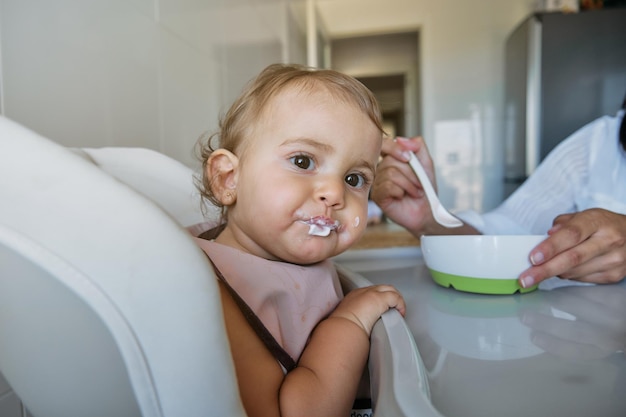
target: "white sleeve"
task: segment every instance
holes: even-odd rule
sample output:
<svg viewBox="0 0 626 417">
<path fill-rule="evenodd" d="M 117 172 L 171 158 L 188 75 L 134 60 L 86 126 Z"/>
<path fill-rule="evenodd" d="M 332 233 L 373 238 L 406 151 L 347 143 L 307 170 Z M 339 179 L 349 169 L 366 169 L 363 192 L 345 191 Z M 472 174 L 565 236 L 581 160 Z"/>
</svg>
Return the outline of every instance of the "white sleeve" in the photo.
<svg viewBox="0 0 626 417">
<path fill-rule="evenodd" d="M 575 197 L 588 183 L 590 145 L 597 131 L 596 126 L 600 121 L 596 120 L 576 131 L 557 146 L 544 160 L 530 177 L 505 201 L 495 209 L 482 215 L 474 212 L 465 212 L 457 214 L 460 218 L 473 226 L 484 234 L 545 234 L 552 225 L 554 218 L 559 215 L 576 211 Z"/>
</svg>

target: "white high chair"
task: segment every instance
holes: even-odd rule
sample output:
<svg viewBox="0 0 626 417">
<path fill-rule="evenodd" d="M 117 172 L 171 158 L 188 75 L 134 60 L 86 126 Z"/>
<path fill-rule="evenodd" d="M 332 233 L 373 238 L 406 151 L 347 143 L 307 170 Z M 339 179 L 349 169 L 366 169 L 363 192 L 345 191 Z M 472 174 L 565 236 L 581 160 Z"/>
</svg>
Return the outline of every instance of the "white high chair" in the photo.
<svg viewBox="0 0 626 417">
<path fill-rule="evenodd" d="M 149 417 L 205 416 L 245 416 L 239 396 L 223 321 L 216 281 L 205 256 L 187 233 L 156 205 L 74 153 L 4 118 L 0 120 L 0 371 L 34 417 L 140 416 Z"/>
<path fill-rule="evenodd" d="M 369 365 L 372 401 L 376 406 L 374 416 L 440 416 L 429 402 L 430 395 L 427 377 L 412 336 L 401 315 L 394 309 L 384 314 L 372 331 Z M 154 201 L 163 208 L 183 226 L 192 229 L 194 225 L 200 226 L 208 221 L 214 224 L 219 213 L 214 207 L 205 207 L 209 218 L 202 217 L 200 210 L 201 205 L 198 192 L 193 180 L 193 171 L 188 167 L 160 153 L 144 148 L 131 148 L 110 147 L 74 149 L 78 154 L 82 153 L 101 168 L 121 181 L 131 186 Z M 367 279 L 337 264 L 344 293 L 359 287 L 372 285 Z"/>
<path fill-rule="evenodd" d="M 102 148 L 91 148 L 71 149 L 93 163 L 109 174 L 128 185 L 154 202 L 179 223 L 185 227 L 199 224 L 206 221 L 201 209 L 202 203 L 194 181 L 193 171 L 182 163 L 156 151 L 145 148 L 106 147 Z M 219 211 L 214 207 L 204 204 L 206 215 L 213 218 L 217 218 Z"/>
<path fill-rule="evenodd" d="M 90 148 L 69 150 L 52 143 L 7 120 L 0 120 L 0 194 L 10 207 L 0 206 L 0 370 L 35 416 L 139 415 L 143 416 L 206 415 L 233 416 L 244 415 L 238 394 L 212 271 L 184 228 L 204 221 L 191 169 L 152 150 L 133 148 Z M 439 416 L 430 404 L 427 378 L 408 327 L 397 311 L 391 310 L 374 326 L 369 364 L 374 416 Z M 344 291 L 371 284 L 365 278 L 338 266 Z M 14 299 L 10 307 L 30 323 L 27 327 L 7 320 L 3 303 L 10 298 Z M 64 404 L 53 414 L 50 407 L 56 398 L 81 397 L 75 406 Z M 66 307 L 75 304 L 82 306 L 81 321 Z M 94 386 L 82 386 L 92 375 L 104 375 Z M 28 288 L 62 287 L 32 294 Z M 24 307 L 26 298 L 43 308 Z M 17 290 L 11 289 L 17 277 L 24 281 Z M 5 256 L 16 266 L 5 267 Z M 46 344 L 52 345 L 55 355 L 49 354 Z M 11 353 L 3 351 L 7 339 Z M 25 352 L 19 346 L 36 346 Z M 56 357 L 61 356 L 66 360 L 62 365 Z M 172 308 L 163 300 L 171 300 Z"/>
</svg>

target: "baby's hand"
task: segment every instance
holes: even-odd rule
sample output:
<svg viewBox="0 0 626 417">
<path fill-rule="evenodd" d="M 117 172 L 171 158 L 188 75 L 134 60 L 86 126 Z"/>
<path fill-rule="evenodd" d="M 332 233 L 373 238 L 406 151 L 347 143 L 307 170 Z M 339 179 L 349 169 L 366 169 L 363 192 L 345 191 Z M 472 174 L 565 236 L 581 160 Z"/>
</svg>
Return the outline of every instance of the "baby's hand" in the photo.
<svg viewBox="0 0 626 417">
<path fill-rule="evenodd" d="M 404 317 L 405 311 L 405 303 L 403 297 L 395 287 L 388 285 L 377 285 L 357 289 L 350 291 L 331 314 L 330 318 L 344 318 L 353 322 L 362 328 L 366 333 L 369 336 L 373 327 L 376 322 L 384 312 L 391 308 L 396 308 Z"/>
</svg>

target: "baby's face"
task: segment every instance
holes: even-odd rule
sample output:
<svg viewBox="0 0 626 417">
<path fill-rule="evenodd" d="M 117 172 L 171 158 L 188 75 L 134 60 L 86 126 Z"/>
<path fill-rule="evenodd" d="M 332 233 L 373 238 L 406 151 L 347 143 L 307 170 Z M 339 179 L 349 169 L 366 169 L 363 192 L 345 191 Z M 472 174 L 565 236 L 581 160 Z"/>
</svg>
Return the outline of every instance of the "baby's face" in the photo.
<svg viewBox="0 0 626 417">
<path fill-rule="evenodd" d="M 345 251 L 362 235 L 367 223 L 367 201 L 382 143 L 381 133 L 364 112 L 354 106 L 333 98 L 323 91 L 312 94 L 301 94 L 291 91 L 283 92 L 273 99 L 263 117 L 263 122 L 257 125 L 244 154 L 239 161 L 236 204 L 229 209 L 229 227 L 242 249 L 268 259 L 274 259 L 301 264 L 315 263 Z"/>
</svg>

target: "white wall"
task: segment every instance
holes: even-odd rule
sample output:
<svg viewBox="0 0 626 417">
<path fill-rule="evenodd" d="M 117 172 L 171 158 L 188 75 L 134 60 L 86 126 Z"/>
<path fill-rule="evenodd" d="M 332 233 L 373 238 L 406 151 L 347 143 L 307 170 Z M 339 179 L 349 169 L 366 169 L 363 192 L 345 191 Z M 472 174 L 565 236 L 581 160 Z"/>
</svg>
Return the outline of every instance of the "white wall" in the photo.
<svg viewBox="0 0 626 417">
<path fill-rule="evenodd" d="M 445 204 L 456 210 L 472 208 L 482 211 L 492 207 L 501 201 L 503 172 L 502 157 L 504 47 L 506 37 L 517 24 L 532 11 L 534 0 L 396 0 L 392 2 L 373 0 L 316 0 L 320 15 L 330 36 L 334 38 L 400 31 L 419 30 L 420 34 L 421 98 L 420 118 L 423 131 L 410 133 L 423 135 L 435 157 L 441 163 L 437 165 L 441 198 Z M 462 156 L 461 161 L 470 164 L 464 167 L 454 165 L 455 155 L 442 154 L 453 149 L 466 150 L 469 146 L 474 154 Z M 462 138 L 449 136 L 455 129 L 462 129 Z"/>
<path fill-rule="evenodd" d="M 219 114 L 226 109 L 245 83 L 268 64 L 285 60 L 304 63 L 304 30 L 297 25 L 288 0 L 0 0 L 1 110 L 3 114 L 66 146 L 141 146 L 158 150 L 190 165 L 196 165 L 192 146 L 203 132 L 216 129 Z"/>
<path fill-rule="evenodd" d="M 267 64 L 278 61 L 306 63 L 304 0 L 0 0 L 0 111 L 7 116 L 67 146 L 143 146 L 161 151 L 190 165 L 196 164 L 191 150 L 199 134 L 216 129 L 218 116 L 230 103 L 246 81 Z M 454 208 L 465 208 L 453 188 L 481 186 L 470 200 L 473 208 L 486 209 L 496 204 L 501 197 L 502 153 L 503 49 L 506 36 L 530 11 L 533 0 L 315 0 L 321 28 L 326 36 L 337 37 L 411 30 L 420 30 L 420 111 L 421 132 L 409 132 L 424 135 L 434 151 L 456 145 L 443 134 L 450 131 L 448 122 L 464 121 L 474 134 L 464 136 L 481 150 L 470 173 L 457 171 L 451 179 L 445 165 L 439 165 L 442 199 Z"/>
</svg>

